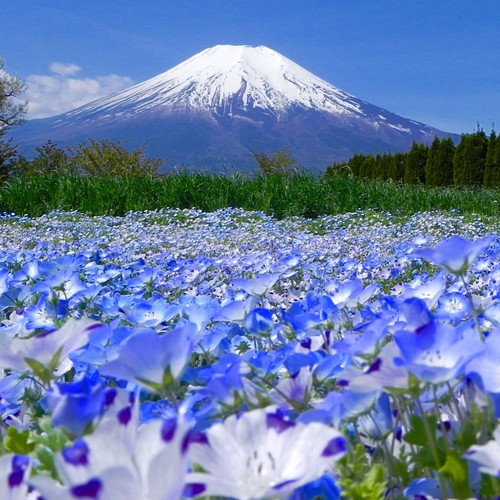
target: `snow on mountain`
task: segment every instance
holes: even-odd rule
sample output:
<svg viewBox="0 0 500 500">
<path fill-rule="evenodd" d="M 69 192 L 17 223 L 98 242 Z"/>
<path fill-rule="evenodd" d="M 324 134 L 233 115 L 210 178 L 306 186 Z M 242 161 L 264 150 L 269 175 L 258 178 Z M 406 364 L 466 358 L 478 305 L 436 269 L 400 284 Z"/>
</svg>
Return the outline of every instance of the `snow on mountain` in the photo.
<svg viewBox="0 0 500 500">
<path fill-rule="evenodd" d="M 20 146 L 20 151 L 29 157 L 35 148 L 50 139 L 59 145 L 73 145 L 89 138 L 118 140 L 134 147 L 148 144 L 148 153 L 168 159 L 169 164 L 215 169 L 231 166 L 245 171 L 256 167 L 251 151 L 273 152 L 287 145 L 299 164 L 319 172 L 332 162 L 346 159 L 357 153 L 371 153 L 409 149 L 413 141 L 430 143 L 435 136 L 443 137 L 451 135 L 410 119 L 402 117 L 361 100 L 331 85 L 277 52 L 266 47 L 218 45 L 202 51 L 169 70 L 138 85 L 92 102 L 64 114 L 45 119 L 33 120 L 13 131 L 12 136 Z"/>
<path fill-rule="evenodd" d="M 354 97 L 334 87 L 275 51 L 264 46 L 255 47 L 244 46 L 219 45 L 202 51 L 169 70 L 151 79 L 109 97 L 98 100 L 69 113 L 68 116 L 75 116 L 98 110 L 112 112 L 127 107 L 128 113 L 141 113 L 159 107 L 166 107 L 177 110 L 188 108 L 212 112 L 218 115 L 233 115 L 235 105 L 242 111 L 258 108 L 278 117 L 293 106 L 339 114 L 363 114 L 360 104 Z"/>
</svg>

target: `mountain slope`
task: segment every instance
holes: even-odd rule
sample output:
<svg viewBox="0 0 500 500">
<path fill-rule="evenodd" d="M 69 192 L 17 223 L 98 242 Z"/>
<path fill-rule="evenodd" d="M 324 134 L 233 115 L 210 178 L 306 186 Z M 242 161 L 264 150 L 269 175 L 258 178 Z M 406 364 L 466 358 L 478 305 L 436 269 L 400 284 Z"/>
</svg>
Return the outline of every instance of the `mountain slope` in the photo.
<svg viewBox="0 0 500 500">
<path fill-rule="evenodd" d="M 330 163 L 348 158 L 355 153 L 369 153 L 409 149 L 413 141 L 430 143 L 436 135 L 441 137 L 451 135 L 418 122 L 404 118 L 361 100 L 331 85 L 280 54 L 266 47 L 218 45 L 197 54 L 171 69 L 149 80 L 56 117 L 31 121 L 14 133 L 24 153 L 49 139 L 61 145 L 73 144 L 89 138 L 127 141 L 133 148 L 147 141 L 149 153 L 166 158 L 170 165 L 190 165 L 194 167 L 211 169 L 227 167 L 248 170 L 256 166 L 250 151 L 273 151 L 286 146 L 303 166 L 320 171 Z"/>
</svg>

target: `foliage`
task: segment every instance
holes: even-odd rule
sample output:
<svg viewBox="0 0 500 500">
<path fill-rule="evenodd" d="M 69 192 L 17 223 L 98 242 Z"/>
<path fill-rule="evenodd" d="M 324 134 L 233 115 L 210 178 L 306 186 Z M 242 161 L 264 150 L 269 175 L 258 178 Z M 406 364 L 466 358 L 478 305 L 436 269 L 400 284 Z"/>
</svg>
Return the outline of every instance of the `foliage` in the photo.
<svg viewBox="0 0 500 500">
<path fill-rule="evenodd" d="M 429 186 L 442 186 L 453 185 L 453 159 L 455 150 L 455 146 L 451 138 L 444 139 L 440 140 L 437 136 L 430 147 L 425 168 L 425 183 Z"/>
<path fill-rule="evenodd" d="M 269 155 L 262 152 L 251 152 L 258 165 L 258 173 L 265 175 L 277 174 L 284 175 L 288 175 L 294 172 L 294 167 L 296 167 L 296 162 L 291 155 L 287 147 L 285 147 Z"/>
<path fill-rule="evenodd" d="M 483 185 L 487 147 L 489 142 L 485 134 L 482 130 L 478 130 L 473 134 L 463 135 L 461 140 L 455 151 L 453 163 L 454 165 L 453 175 L 455 185 L 464 185 L 479 186 Z"/>
<path fill-rule="evenodd" d="M 414 142 L 406 157 L 403 179 L 404 182 L 410 184 L 425 184 L 425 170 L 428 153 L 428 149 L 425 145 Z"/>
<path fill-rule="evenodd" d="M 70 149 L 71 155 L 71 161 L 74 169 L 85 174 L 100 177 L 126 177 L 142 175 L 143 176 L 155 176 L 163 161 L 144 157 L 145 146 L 129 151 L 118 142 L 106 140 L 90 140 L 87 142 L 83 142 L 76 146 Z"/>
</svg>

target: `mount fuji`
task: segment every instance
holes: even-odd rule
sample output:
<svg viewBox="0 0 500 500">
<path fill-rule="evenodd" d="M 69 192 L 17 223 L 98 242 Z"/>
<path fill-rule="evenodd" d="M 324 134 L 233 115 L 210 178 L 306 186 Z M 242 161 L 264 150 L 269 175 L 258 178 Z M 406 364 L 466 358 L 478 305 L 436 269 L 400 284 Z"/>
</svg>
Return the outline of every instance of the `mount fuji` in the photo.
<svg viewBox="0 0 500 500">
<path fill-rule="evenodd" d="M 392 152 L 409 149 L 413 141 L 429 143 L 436 137 L 457 137 L 419 122 L 402 117 L 359 99 L 331 85 L 277 52 L 266 47 L 218 45 L 202 51 L 162 74 L 125 90 L 97 100 L 58 116 L 28 121 L 25 125 L 10 132 L 22 153 L 30 157 L 35 148 L 50 139 L 59 146 L 74 145 L 88 138 L 118 140 L 128 147 L 137 147 L 145 144 L 149 155 L 165 158 L 170 167 L 182 165 L 200 170 L 220 171 L 229 168 L 250 172 L 256 165 L 251 151 L 273 152 L 286 146 L 299 164 L 313 171 L 320 172 L 333 162 L 345 160 L 356 153 Z"/>
</svg>

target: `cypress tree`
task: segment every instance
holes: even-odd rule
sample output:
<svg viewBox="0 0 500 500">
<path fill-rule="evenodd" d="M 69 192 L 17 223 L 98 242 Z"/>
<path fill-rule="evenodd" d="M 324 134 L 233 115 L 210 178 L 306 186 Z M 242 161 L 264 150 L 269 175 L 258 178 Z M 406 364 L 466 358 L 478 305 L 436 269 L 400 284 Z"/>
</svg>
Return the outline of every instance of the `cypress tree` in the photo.
<svg viewBox="0 0 500 500">
<path fill-rule="evenodd" d="M 373 171 L 375 163 L 375 160 L 373 156 L 365 156 L 365 157 L 361 165 L 360 170 L 359 176 L 363 178 L 372 178 L 373 176 Z"/>
<path fill-rule="evenodd" d="M 485 161 L 488 143 L 485 133 L 479 129 L 475 134 L 463 135 L 461 140 L 455 151 L 453 162 L 453 174 L 454 184 L 457 186 L 461 185 L 466 186 L 482 186 L 484 177 Z"/>
<path fill-rule="evenodd" d="M 494 163 L 493 174 L 491 179 L 492 185 L 491 187 L 497 188 L 500 187 L 500 134 L 496 139 L 495 143 L 494 154 Z"/>
<path fill-rule="evenodd" d="M 428 153 L 428 146 L 414 142 L 406 157 L 403 180 L 405 183 L 412 184 L 425 183 L 425 170 Z"/>
<path fill-rule="evenodd" d="M 430 147 L 426 163 L 425 170 L 425 177 L 426 185 L 431 186 L 436 186 L 441 185 L 440 172 L 439 157 L 441 141 L 436 135 Z"/>
<path fill-rule="evenodd" d="M 361 166 L 364 160 L 364 155 L 360 154 L 356 154 L 348 160 L 348 166 L 352 172 L 354 176 L 358 177 L 360 176 Z"/>
<path fill-rule="evenodd" d="M 495 153 L 497 138 L 495 131 L 492 130 L 489 137 L 486 155 L 485 160 L 485 165 L 484 178 L 483 183 L 484 187 L 490 188 L 497 187 L 496 170 L 497 168 L 495 160 Z"/>
<path fill-rule="evenodd" d="M 396 153 L 391 157 L 389 175 L 387 177 L 395 181 L 401 181 L 403 180 L 406 155 L 405 153 Z"/>
</svg>

